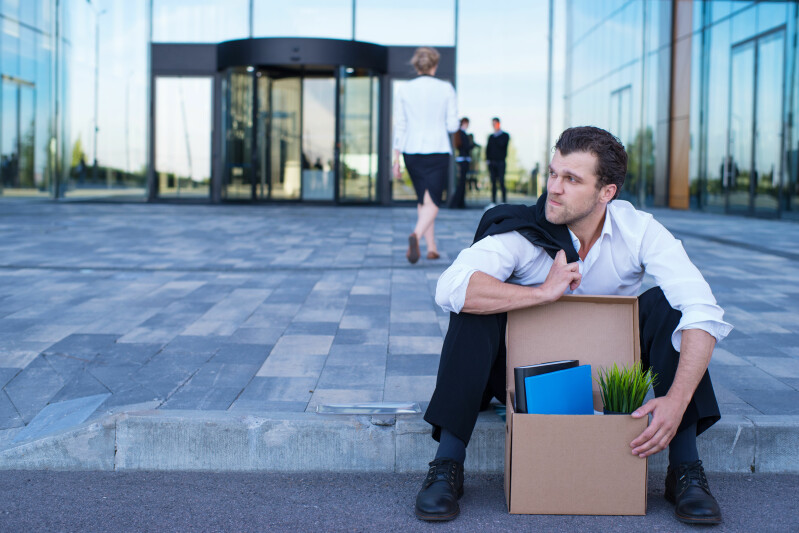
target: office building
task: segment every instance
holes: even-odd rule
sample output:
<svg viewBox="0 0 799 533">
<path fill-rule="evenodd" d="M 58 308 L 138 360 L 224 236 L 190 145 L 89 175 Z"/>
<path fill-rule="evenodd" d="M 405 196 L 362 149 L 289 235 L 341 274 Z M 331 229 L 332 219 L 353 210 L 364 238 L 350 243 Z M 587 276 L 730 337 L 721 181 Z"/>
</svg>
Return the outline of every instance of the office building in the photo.
<svg viewBox="0 0 799 533">
<path fill-rule="evenodd" d="M 488 204 L 488 176 L 480 155 L 495 115 L 511 136 L 507 180 L 512 201 L 528 201 L 543 188 L 550 150 L 562 128 L 590 123 L 610 130 L 624 142 L 631 160 L 623 197 L 641 207 L 662 206 L 768 217 L 797 218 L 799 137 L 793 124 L 793 110 L 799 99 L 796 63 L 797 3 L 780 1 L 622 0 L 511 0 L 489 3 L 472 0 L 409 0 L 399 3 L 371 0 L 1 0 L 0 11 L 0 153 L 2 161 L 1 197 L 116 198 L 138 201 L 273 202 L 394 205 L 414 200 L 410 181 L 390 179 L 393 95 L 415 75 L 408 62 L 415 46 L 435 46 L 443 55 L 438 75 L 456 85 L 460 115 L 468 116 L 477 146 L 473 175 L 480 189 L 467 191 L 469 205 Z"/>
</svg>

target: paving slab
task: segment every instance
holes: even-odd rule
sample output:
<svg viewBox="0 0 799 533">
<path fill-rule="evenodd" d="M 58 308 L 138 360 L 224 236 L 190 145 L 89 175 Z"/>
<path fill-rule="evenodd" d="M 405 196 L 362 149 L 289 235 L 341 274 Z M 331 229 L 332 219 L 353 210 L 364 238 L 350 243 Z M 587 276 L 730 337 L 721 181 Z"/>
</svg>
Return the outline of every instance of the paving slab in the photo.
<svg viewBox="0 0 799 533">
<path fill-rule="evenodd" d="M 259 206 L 21 202 L 4 201 L 0 222 L 0 446 L 52 404 L 101 393 L 109 395 L 91 417 L 119 416 L 130 404 L 185 414 L 197 412 L 196 422 L 209 413 L 308 414 L 302 424 L 313 424 L 318 403 L 352 401 L 419 401 L 424 407 L 434 386 L 439 353 L 450 315 L 434 305 L 435 280 L 462 248 L 469 245 L 482 210 L 441 210 L 436 228 L 442 259 L 409 265 L 403 256 L 415 215 L 414 207 Z M 794 449 L 799 412 L 799 223 L 652 208 L 656 217 L 677 236 L 709 283 L 736 330 L 717 347 L 710 370 L 725 420 L 740 421 L 729 440 L 747 451 L 734 463 L 760 465 L 772 472 L 787 468 L 785 454 Z M 481 417 L 478 430 L 486 442 L 469 448 L 488 470 L 494 469 L 502 434 L 493 435 L 495 421 Z M 428 457 L 431 445 L 427 425 L 419 417 L 400 420 L 391 430 L 396 447 L 407 435 L 397 431 L 405 424 L 418 424 L 418 442 L 401 448 Z M 702 450 L 717 468 L 728 468 L 729 450 L 711 438 Z M 104 451 L 114 422 L 108 421 L 92 434 Z M 67 464 L 76 465 L 75 448 L 62 448 L 59 456 Z M 156 422 L 126 424 L 126 428 L 151 428 Z M 773 271 L 781 271 L 783 282 L 775 288 Z M 57 233 L 40 231 L 42 226 L 60 228 Z M 49 463 L 30 459 L 29 466 Z"/>
</svg>

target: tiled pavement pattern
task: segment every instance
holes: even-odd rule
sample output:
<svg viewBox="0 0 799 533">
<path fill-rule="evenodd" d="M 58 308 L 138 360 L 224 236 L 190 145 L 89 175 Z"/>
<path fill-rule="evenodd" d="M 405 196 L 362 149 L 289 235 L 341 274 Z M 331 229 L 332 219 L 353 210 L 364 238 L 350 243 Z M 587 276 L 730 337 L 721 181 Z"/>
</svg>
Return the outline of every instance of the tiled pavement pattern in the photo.
<svg viewBox="0 0 799 533">
<path fill-rule="evenodd" d="M 312 411 L 318 403 L 374 401 L 419 401 L 424 408 L 433 388 L 439 352 L 448 318 L 432 301 L 439 273 L 470 240 L 482 211 L 442 211 L 437 228 L 442 260 L 408 265 L 404 257 L 408 234 L 415 217 L 415 208 L 64 203 L 0 201 L 0 430 L 13 435 L 49 403 L 110 393 L 95 415 L 133 404 L 140 407 L 195 410 Z M 710 283 L 736 330 L 717 348 L 711 370 L 723 413 L 799 414 L 799 224 L 654 209 L 659 219 L 677 234 Z"/>
</svg>

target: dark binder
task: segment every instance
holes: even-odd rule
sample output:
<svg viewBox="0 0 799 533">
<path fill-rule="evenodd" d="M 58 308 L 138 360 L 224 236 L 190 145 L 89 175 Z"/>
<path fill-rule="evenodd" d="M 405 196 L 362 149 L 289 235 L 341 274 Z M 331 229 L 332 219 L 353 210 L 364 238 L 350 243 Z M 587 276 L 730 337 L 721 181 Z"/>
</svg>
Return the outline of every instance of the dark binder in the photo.
<svg viewBox="0 0 799 533">
<path fill-rule="evenodd" d="M 572 368 L 531 376 L 525 378 L 527 412 L 538 414 L 571 415 L 590 415 L 594 413 L 593 403 L 591 365 L 583 365 Z"/>
<path fill-rule="evenodd" d="M 579 360 L 563 360 L 516 367 L 514 367 L 515 397 L 515 411 L 518 413 L 527 413 L 527 397 L 525 385 L 525 378 L 565 369 L 577 367 L 579 364 Z"/>
</svg>

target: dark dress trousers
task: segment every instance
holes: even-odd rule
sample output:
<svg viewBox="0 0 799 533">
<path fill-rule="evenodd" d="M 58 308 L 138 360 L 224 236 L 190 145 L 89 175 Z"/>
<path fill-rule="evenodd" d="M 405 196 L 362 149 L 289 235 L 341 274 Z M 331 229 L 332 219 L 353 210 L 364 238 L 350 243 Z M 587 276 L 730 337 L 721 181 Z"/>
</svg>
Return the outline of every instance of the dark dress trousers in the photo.
<svg viewBox="0 0 799 533">
<path fill-rule="evenodd" d="M 506 158 L 510 135 L 502 131 L 499 135 L 489 135 L 486 148 L 486 159 L 488 166 L 492 187 L 492 202 L 496 203 L 497 187 L 501 189 L 503 203 L 507 201 L 507 197 L 505 183 Z"/>
<path fill-rule="evenodd" d="M 440 428 L 444 427 L 468 444 L 480 410 L 485 409 L 493 397 L 504 403 L 506 399 L 506 360 L 505 341 L 506 313 L 483 315 L 451 312 L 449 326 L 443 345 L 435 390 L 424 417 L 433 427 L 433 439 L 440 440 Z M 681 313 L 670 306 L 661 289 L 655 286 L 639 296 L 639 321 L 642 363 L 645 370 L 651 367 L 658 375 L 658 382 L 654 388 L 655 396 L 660 397 L 667 393 L 675 376 L 680 354 L 672 346 L 671 337 L 681 318 Z M 503 228 L 517 226 L 519 232 L 529 240 L 549 241 L 544 249 L 552 256 L 560 248 L 564 249 L 570 262 L 577 256 L 567 232 L 565 240 L 560 226 L 536 219 L 543 216 L 545 197 L 541 197 L 535 208 L 527 208 L 529 215 L 524 215 L 523 206 L 500 206 L 487 212 L 478 229 L 499 234 Z M 680 428 L 696 422 L 698 435 L 720 419 L 720 413 L 709 375 L 706 370 L 684 415 Z M 512 214 L 523 214 L 522 220 L 512 215 L 506 217 L 502 212 L 504 208 L 512 208 Z M 486 222 L 485 217 L 492 217 L 499 222 Z M 486 236 L 478 230 L 479 238 Z"/>
</svg>

